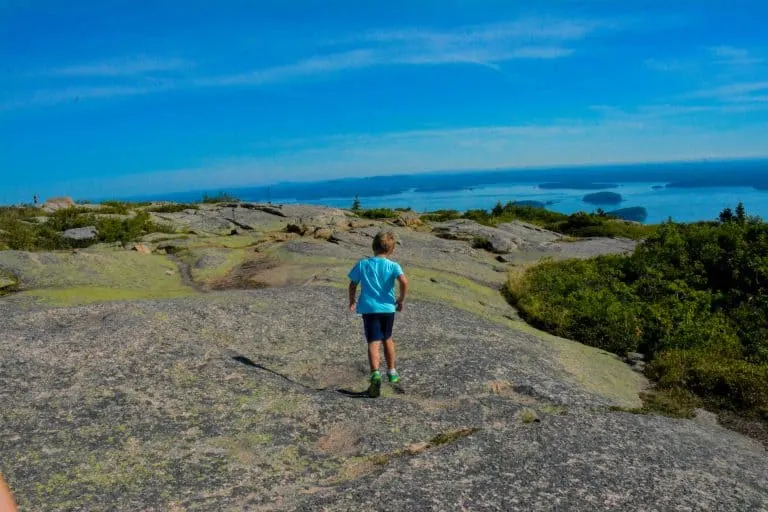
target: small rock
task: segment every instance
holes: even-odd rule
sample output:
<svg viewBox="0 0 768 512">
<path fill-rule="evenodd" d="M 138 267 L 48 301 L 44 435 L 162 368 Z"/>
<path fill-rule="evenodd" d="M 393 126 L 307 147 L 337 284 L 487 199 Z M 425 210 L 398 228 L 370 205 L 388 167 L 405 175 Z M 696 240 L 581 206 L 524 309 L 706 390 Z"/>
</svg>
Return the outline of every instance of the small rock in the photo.
<svg viewBox="0 0 768 512">
<path fill-rule="evenodd" d="M 135 244 L 134 249 L 137 252 L 143 254 L 151 254 L 152 250 L 147 246 L 143 244 Z"/>
<path fill-rule="evenodd" d="M 631 367 L 632 370 L 637 372 L 642 373 L 645 371 L 646 367 L 646 363 L 645 363 L 641 361 L 636 361 Z"/>
<path fill-rule="evenodd" d="M 693 421 L 701 425 L 716 426 L 719 424 L 717 415 L 704 409 L 698 408 L 693 410 L 694 414 Z"/>
<path fill-rule="evenodd" d="M 631 362 L 645 361 L 645 357 L 643 354 L 635 352 L 628 352 L 626 355 L 626 359 Z"/>
<path fill-rule="evenodd" d="M 538 416 L 534 410 L 528 407 L 521 409 L 517 415 L 518 419 L 524 424 L 528 424 L 536 422 L 541 422 Z"/>
<path fill-rule="evenodd" d="M 76 203 L 69 197 L 57 197 L 49 199 L 43 204 L 42 208 L 45 212 L 50 213 L 54 212 L 61 209 L 65 209 L 76 206 Z"/>
<path fill-rule="evenodd" d="M 320 227 L 315 229 L 314 234 L 314 238 L 327 240 L 331 240 L 333 237 L 333 231 L 329 228 L 324 228 Z"/>
<path fill-rule="evenodd" d="M 496 261 L 503 263 L 510 263 L 514 261 L 514 259 L 511 255 L 505 254 L 501 254 L 496 257 Z"/>
<path fill-rule="evenodd" d="M 425 452 L 430 446 L 430 444 L 426 442 L 419 442 L 415 443 L 412 443 L 407 446 L 406 451 L 411 455 L 416 455 Z"/>
<path fill-rule="evenodd" d="M 80 241 L 85 241 L 92 240 L 98 236 L 98 229 L 94 226 L 90 226 L 86 227 L 69 229 L 63 232 L 62 235 L 63 238 Z"/>
<path fill-rule="evenodd" d="M 171 276 L 175 274 L 173 270 L 172 272 L 172 270 L 169 270 L 171 269 L 165 271 L 165 274 Z"/>
<path fill-rule="evenodd" d="M 433 283 L 438 283 L 439 281 L 435 278 L 430 278 L 430 281 Z"/>
</svg>

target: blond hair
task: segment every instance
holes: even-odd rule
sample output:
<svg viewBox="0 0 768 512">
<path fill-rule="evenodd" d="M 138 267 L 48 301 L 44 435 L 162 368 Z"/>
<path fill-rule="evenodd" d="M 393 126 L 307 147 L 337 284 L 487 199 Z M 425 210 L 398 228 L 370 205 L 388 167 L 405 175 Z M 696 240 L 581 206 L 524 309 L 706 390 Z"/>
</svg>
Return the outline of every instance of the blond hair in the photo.
<svg viewBox="0 0 768 512">
<path fill-rule="evenodd" d="M 395 250 L 396 240 L 394 233 L 390 231 L 382 231 L 375 236 L 372 245 L 372 249 L 376 255 L 383 254 L 390 254 Z"/>
</svg>

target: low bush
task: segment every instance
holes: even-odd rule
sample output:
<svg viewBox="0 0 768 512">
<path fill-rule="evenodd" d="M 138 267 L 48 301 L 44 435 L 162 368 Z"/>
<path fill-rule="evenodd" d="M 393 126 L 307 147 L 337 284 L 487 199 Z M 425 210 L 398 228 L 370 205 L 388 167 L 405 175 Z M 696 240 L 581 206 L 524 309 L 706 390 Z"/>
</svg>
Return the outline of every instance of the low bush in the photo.
<svg viewBox="0 0 768 512">
<path fill-rule="evenodd" d="M 225 192 L 220 192 L 215 195 L 209 195 L 206 193 L 204 194 L 201 202 L 207 204 L 213 204 L 225 202 L 238 202 L 241 200 Z"/>
<path fill-rule="evenodd" d="M 386 208 L 377 208 L 375 209 L 369 209 L 359 210 L 354 213 L 360 217 L 371 219 L 394 219 L 399 217 L 398 212 L 394 210 Z"/>
<path fill-rule="evenodd" d="M 199 206 L 194 204 L 188 204 L 169 203 L 165 204 L 157 205 L 147 208 L 147 211 L 151 212 L 160 213 L 176 213 L 191 209 L 192 210 L 199 210 Z"/>
<path fill-rule="evenodd" d="M 72 207 L 55 211 L 49 215 L 46 222 L 39 223 L 33 218 L 42 214 L 41 210 L 34 208 L 0 208 L 0 249 L 8 249 L 32 251 L 39 250 L 60 250 L 87 246 L 100 241 L 128 243 L 152 232 L 171 233 L 175 232 L 172 227 L 152 222 L 149 212 L 140 211 L 135 216 L 126 219 L 114 218 L 100 218 L 87 208 Z M 69 229 L 86 227 L 95 226 L 99 233 L 98 239 L 78 241 L 62 237 L 61 233 Z"/>
<path fill-rule="evenodd" d="M 610 217 L 601 212 L 595 213 L 579 212 L 569 215 L 551 211 L 541 207 L 526 205 L 519 205 L 513 202 L 503 204 L 499 202 L 492 210 L 476 209 L 468 210 L 462 214 L 454 210 L 442 210 L 423 215 L 421 219 L 437 222 L 462 218 L 472 220 L 486 226 L 496 226 L 501 223 L 516 221 L 528 222 L 549 230 L 575 237 L 620 237 L 638 240 L 651 236 L 658 226 L 640 224 Z"/>
<path fill-rule="evenodd" d="M 438 210 L 421 215 L 421 219 L 425 221 L 436 222 L 444 222 L 461 218 L 462 214 L 456 210 Z"/>
<path fill-rule="evenodd" d="M 649 374 L 667 391 L 681 390 L 694 393 L 709 404 L 768 417 L 768 223 L 741 215 L 718 222 L 690 224 L 664 223 L 629 256 L 605 256 L 588 260 L 548 261 L 511 276 L 506 289 L 509 299 L 529 322 L 550 332 L 623 355 L 628 351 L 641 351 L 650 357 Z M 570 222 L 573 227 L 585 228 L 594 223 L 593 219 L 581 217 Z"/>
<path fill-rule="evenodd" d="M 129 203 L 113 200 L 103 201 L 101 204 L 102 207 L 98 210 L 99 213 L 112 214 L 127 215 L 131 209 L 131 205 Z"/>
</svg>

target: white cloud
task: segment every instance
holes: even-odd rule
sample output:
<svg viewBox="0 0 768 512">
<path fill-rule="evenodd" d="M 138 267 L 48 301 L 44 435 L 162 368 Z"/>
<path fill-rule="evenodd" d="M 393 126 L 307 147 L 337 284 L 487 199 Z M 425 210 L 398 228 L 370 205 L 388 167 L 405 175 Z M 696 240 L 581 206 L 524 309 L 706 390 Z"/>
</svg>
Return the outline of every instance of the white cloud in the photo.
<svg viewBox="0 0 768 512">
<path fill-rule="evenodd" d="M 714 62 L 718 64 L 723 64 L 731 66 L 750 66 L 764 62 L 764 59 L 753 55 L 749 50 L 742 48 L 738 48 L 731 46 L 724 45 L 722 46 L 713 47 L 709 49 L 714 58 Z"/>
<path fill-rule="evenodd" d="M 768 90 L 768 81 L 752 81 L 748 82 L 733 83 L 717 87 L 695 91 L 687 96 L 689 98 L 710 98 L 724 100 L 734 97 L 742 97 L 746 94 Z"/>
<path fill-rule="evenodd" d="M 112 77 L 133 76 L 156 72 L 175 71 L 188 68 L 193 65 L 188 61 L 173 58 L 167 59 L 143 56 L 137 56 L 119 59 L 112 59 L 99 62 L 63 67 L 50 70 L 47 74 L 61 76 L 84 77 Z"/>
<path fill-rule="evenodd" d="M 374 51 L 367 50 L 357 50 L 346 52 L 310 58 L 291 64 L 255 70 L 250 72 L 197 79 L 192 82 L 196 85 L 205 87 L 222 86 L 251 85 L 255 86 L 291 80 L 307 76 L 321 75 L 343 71 L 363 68 L 372 66 L 378 63 L 379 58 Z"/>
</svg>

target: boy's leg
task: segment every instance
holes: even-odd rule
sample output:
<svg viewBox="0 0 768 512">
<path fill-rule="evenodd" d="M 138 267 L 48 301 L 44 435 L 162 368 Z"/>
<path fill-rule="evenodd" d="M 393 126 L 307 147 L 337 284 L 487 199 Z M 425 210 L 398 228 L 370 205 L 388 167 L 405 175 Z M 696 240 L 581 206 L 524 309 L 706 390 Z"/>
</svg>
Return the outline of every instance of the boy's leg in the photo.
<svg viewBox="0 0 768 512">
<path fill-rule="evenodd" d="M 396 349 L 394 340 L 390 337 L 383 342 L 384 346 L 385 359 L 386 361 L 388 370 L 393 370 L 397 367 L 395 366 L 396 358 Z"/>
<path fill-rule="evenodd" d="M 380 364 L 380 351 L 381 341 L 373 341 L 368 343 L 368 355 L 370 366 L 371 372 L 379 370 Z"/>
<path fill-rule="evenodd" d="M 388 370 L 388 376 L 390 383 L 399 383 L 399 377 L 396 370 L 396 354 L 395 343 L 392 336 L 395 314 L 394 314 L 384 315 L 382 321 L 382 327 L 384 342 L 384 349 Z"/>
</svg>

